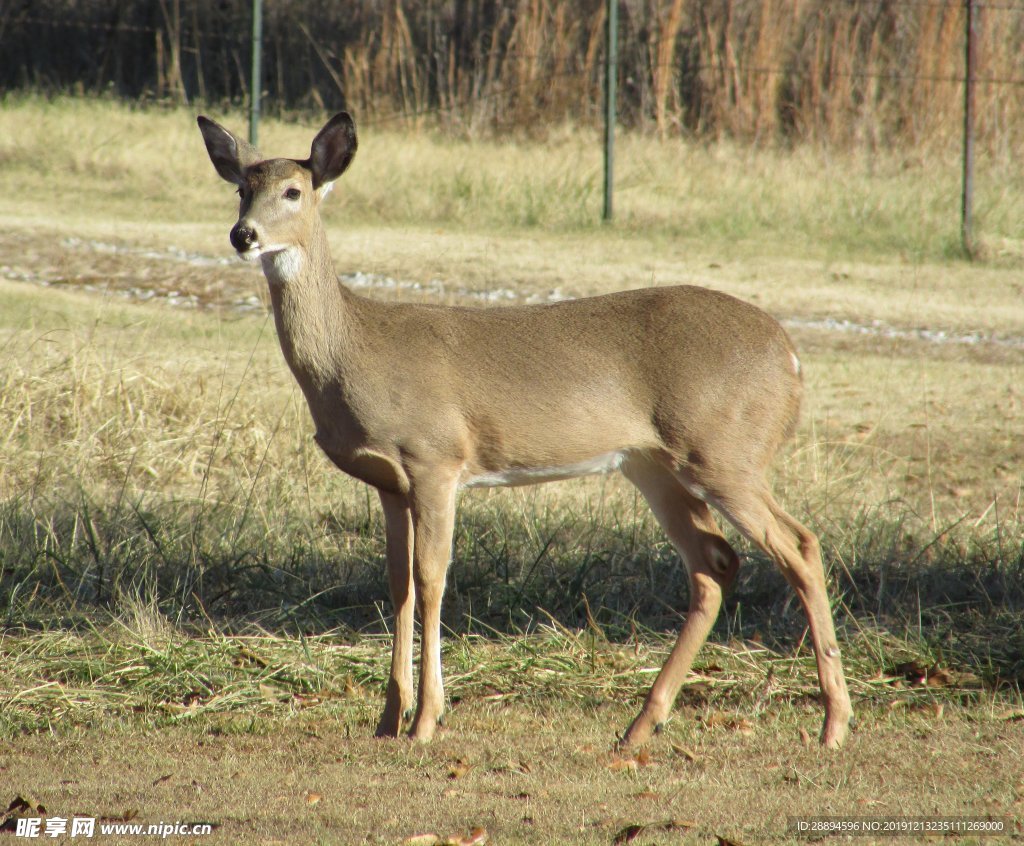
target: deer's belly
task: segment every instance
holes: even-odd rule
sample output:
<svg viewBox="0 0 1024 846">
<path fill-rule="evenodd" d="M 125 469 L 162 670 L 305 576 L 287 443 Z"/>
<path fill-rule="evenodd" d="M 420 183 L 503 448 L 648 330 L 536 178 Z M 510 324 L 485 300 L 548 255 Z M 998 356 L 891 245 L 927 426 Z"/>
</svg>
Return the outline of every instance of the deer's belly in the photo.
<svg viewBox="0 0 1024 846">
<path fill-rule="evenodd" d="M 517 486 L 569 479 L 587 475 L 612 472 L 620 467 L 625 456 L 625 449 L 599 455 L 583 461 L 563 465 L 510 467 L 497 471 L 487 471 L 476 473 L 467 470 L 463 472 L 459 482 L 462 487 L 484 487 Z"/>
</svg>

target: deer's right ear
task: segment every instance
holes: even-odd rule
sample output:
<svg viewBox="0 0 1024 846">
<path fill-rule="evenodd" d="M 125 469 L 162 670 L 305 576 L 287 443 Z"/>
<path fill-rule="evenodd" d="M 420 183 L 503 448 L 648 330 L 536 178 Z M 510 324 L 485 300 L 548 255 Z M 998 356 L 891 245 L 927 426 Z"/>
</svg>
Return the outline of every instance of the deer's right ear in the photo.
<svg viewBox="0 0 1024 846">
<path fill-rule="evenodd" d="M 262 160 L 256 149 L 243 140 L 239 139 L 226 129 L 205 116 L 198 116 L 197 121 L 213 165 L 221 177 L 232 184 L 241 185 L 243 169 L 248 166 Z"/>
</svg>

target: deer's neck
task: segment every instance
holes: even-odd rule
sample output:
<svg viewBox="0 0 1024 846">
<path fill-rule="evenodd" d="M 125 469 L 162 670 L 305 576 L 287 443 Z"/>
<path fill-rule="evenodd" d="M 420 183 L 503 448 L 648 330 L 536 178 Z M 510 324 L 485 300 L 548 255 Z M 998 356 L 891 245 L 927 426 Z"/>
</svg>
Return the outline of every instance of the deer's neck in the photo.
<svg viewBox="0 0 1024 846">
<path fill-rule="evenodd" d="M 263 270 L 268 281 L 279 339 L 286 360 L 307 396 L 320 392 L 339 379 L 344 369 L 345 349 L 350 340 L 351 328 L 346 305 L 346 291 L 337 278 L 322 225 L 318 220 L 308 241 L 262 257 Z"/>
</svg>

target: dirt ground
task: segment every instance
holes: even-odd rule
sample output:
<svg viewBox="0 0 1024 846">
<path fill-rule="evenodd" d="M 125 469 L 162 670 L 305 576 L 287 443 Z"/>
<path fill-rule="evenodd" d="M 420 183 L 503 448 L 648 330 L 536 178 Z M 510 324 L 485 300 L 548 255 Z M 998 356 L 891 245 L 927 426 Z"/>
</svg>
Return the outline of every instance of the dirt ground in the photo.
<svg viewBox="0 0 1024 846">
<path fill-rule="evenodd" d="M 549 704 L 533 708 L 476 701 L 457 705 L 443 734 L 429 746 L 372 739 L 372 714 L 365 706 L 314 719 L 306 715 L 279 722 L 214 723 L 147 730 L 111 725 L 54 736 L 19 737 L 0 752 L 0 780 L 5 804 L 17 795 L 44 806 L 49 814 L 152 823 L 211 823 L 212 835 L 170 842 L 293 843 L 416 843 L 417 834 L 459 839 L 483 828 L 490 844 L 669 844 L 809 842 L 791 829 L 791 818 L 830 816 L 865 818 L 1008 818 L 1013 839 L 1024 839 L 1024 772 L 1020 765 L 1020 715 L 926 706 L 907 712 L 866 711 L 842 754 L 824 753 L 805 736 L 816 731 L 817 709 L 786 717 L 769 711 L 760 719 L 685 709 L 643 755 L 625 760 L 611 752 L 611 742 L 630 714 L 619 704 L 591 710 Z M 857 838 L 856 843 L 894 842 L 889 836 Z M 107 835 L 103 843 L 135 842 Z M 942 842 L 975 842 L 972 838 L 950 837 Z M 895 842 L 922 842 L 915 836 Z"/>
</svg>

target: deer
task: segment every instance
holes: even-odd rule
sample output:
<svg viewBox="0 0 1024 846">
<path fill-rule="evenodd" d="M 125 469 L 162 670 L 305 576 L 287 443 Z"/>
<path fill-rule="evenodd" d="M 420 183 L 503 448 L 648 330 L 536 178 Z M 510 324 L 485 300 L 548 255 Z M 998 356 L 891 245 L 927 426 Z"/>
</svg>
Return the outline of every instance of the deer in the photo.
<svg viewBox="0 0 1024 846">
<path fill-rule="evenodd" d="M 206 116 L 197 119 L 213 167 L 240 195 L 240 207 L 229 240 L 240 259 L 262 265 L 282 353 L 309 407 L 316 444 L 336 467 L 377 490 L 383 514 L 388 582 L 394 611 L 391 665 L 376 736 L 432 740 L 446 710 L 442 673 L 441 609 L 450 559 L 458 493 L 463 488 L 526 485 L 618 470 L 639 490 L 684 564 L 689 580 L 689 609 L 673 646 L 636 716 L 616 742 L 620 749 L 638 748 L 662 729 L 739 569 L 740 559 L 717 523 L 712 508 L 779 568 L 805 610 L 825 712 L 820 741 L 828 749 L 844 743 L 852 712 L 833 621 L 818 538 L 776 503 L 765 476 L 780 446 L 794 433 L 802 395 L 802 364 L 785 329 L 765 311 L 725 293 L 698 286 L 652 287 L 549 303 L 477 308 L 385 301 L 358 294 L 339 281 L 319 207 L 354 158 L 358 139 L 352 116 L 341 111 L 318 130 L 307 159 L 263 158 L 255 148 Z M 418 614 L 421 625 L 418 688 L 413 685 L 414 622 Z"/>
</svg>

